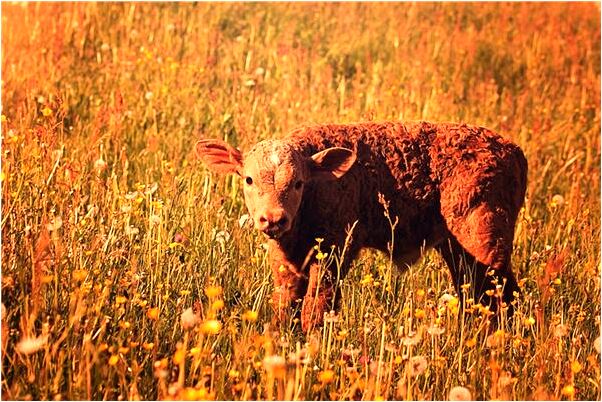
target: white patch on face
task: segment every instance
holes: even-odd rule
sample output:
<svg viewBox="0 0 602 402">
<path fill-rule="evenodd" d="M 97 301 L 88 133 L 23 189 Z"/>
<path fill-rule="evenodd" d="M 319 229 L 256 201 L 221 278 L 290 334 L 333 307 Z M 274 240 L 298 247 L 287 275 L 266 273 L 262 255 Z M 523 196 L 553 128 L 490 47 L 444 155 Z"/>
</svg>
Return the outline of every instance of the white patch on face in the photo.
<svg viewBox="0 0 602 402">
<path fill-rule="evenodd" d="M 280 163 L 280 159 L 277 153 L 275 152 L 273 152 L 270 156 L 270 160 L 274 165 L 278 166 Z"/>
</svg>

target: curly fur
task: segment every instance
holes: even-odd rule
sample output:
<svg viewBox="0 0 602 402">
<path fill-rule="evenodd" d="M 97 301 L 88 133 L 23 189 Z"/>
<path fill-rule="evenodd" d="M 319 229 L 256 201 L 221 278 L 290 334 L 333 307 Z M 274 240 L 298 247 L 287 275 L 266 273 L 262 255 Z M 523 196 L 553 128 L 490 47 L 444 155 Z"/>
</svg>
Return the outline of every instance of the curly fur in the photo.
<svg viewBox="0 0 602 402">
<path fill-rule="evenodd" d="M 322 322 L 323 313 L 336 305 L 336 280 L 345 276 L 352 261 L 361 249 L 367 247 L 387 252 L 391 231 L 379 193 L 386 199 L 390 216 L 399 220 L 395 230 L 393 257 L 398 266 L 403 267 L 414 262 L 425 248 L 436 248 L 449 266 L 458 294 L 463 295 L 460 285 L 470 282 L 476 299 L 490 305 L 495 311 L 503 301 L 512 313 L 511 303 L 519 289 L 510 265 L 515 223 L 525 195 L 527 171 L 527 162 L 519 147 L 488 129 L 463 124 L 415 122 L 411 123 L 390 122 L 370 123 L 308 126 L 294 130 L 283 142 L 306 158 L 331 147 L 347 148 L 355 151 L 356 161 L 340 179 L 331 181 L 310 181 L 305 185 L 300 203 L 290 229 L 282 237 L 269 240 L 270 252 L 276 289 L 273 300 L 279 318 L 286 319 L 289 306 L 302 299 L 301 312 L 302 327 L 305 331 Z M 325 246 L 335 245 L 341 250 L 353 224 L 356 223 L 339 273 L 334 266 L 321 273 L 312 253 L 316 238 L 323 238 Z M 501 300 L 486 294 L 486 290 L 495 289 L 495 280 L 504 285 Z M 486 274 L 491 268 L 493 275 Z"/>
</svg>

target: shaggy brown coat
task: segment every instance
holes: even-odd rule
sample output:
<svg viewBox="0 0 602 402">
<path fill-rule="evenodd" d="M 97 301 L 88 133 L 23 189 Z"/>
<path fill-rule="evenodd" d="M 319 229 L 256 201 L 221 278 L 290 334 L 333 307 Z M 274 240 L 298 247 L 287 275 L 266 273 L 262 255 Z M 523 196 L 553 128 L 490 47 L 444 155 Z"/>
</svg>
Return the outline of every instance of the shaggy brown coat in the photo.
<svg viewBox="0 0 602 402">
<path fill-rule="evenodd" d="M 334 307 L 337 280 L 344 278 L 352 261 L 362 248 L 368 247 L 386 252 L 391 239 L 391 230 L 379 193 L 388 204 L 388 211 L 392 219 L 398 218 L 394 239 L 393 258 L 397 266 L 404 267 L 416 261 L 425 248 L 436 248 L 448 264 L 457 291 L 462 297 L 461 284 L 470 283 L 476 299 L 496 310 L 502 302 L 507 304 L 511 315 L 513 301 L 519 289 L 510 265 L 515 223 L 525 196 L 528 163 L 519 147 L 488 129 L 462 124 L 448 124 L 384 122 L 341 125 L 323 125 L 303 127 L 295 130 L 283 142 L 296 154 L 308 159 L 320 152 L 333 147 L 347 148 L 355 152 L 355 161 L 342 177 L 332 181 L 310 180 L 304 185 L 298 208 L 285 233 L 269 240 L 271 262 L 276 288 L 273 299 L 278 318 L 285 319 L 290 305 L 302 299 L 301 320 L 304 331 L 321 323 L 325 312 Z M 339 271 L 332 265 L 326 275 L 320 275 L 319 266 L 312 251 L 316 238 L 323 238 L 323 247 L 328 250 L 332 244 L 342 251 L 350 227 L 354 228 Z M 495 282 L 503 286 L 501 299 L 487 295 L 486 290 L 495 290 Z"/>
</svg>

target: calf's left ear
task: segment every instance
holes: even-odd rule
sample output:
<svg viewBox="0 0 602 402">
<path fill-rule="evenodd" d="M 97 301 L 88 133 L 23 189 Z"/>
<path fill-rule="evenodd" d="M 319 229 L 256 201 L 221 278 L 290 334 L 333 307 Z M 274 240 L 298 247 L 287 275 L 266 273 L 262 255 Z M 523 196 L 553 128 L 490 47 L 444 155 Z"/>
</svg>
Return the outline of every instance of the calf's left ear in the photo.
<svg viewBox="0 0 602 402">
<path fill-rule="evenodd" d="M 312 179 L 321 180 L 331 180 L 340 178 L 352 167 L 356 159 L 356 154 L 349 149 L 337 147 L 332 147 L 316 153 L 311 156 L 309 165 Z"/>
</svg>

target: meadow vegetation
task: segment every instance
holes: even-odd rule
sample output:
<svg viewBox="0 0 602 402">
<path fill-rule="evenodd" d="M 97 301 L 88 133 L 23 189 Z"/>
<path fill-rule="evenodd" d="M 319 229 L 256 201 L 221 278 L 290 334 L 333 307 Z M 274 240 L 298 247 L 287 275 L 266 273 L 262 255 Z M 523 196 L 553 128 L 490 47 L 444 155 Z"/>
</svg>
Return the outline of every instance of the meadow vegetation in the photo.
<svg viewBox="0 0 602 402">
<path fill-rule="evenodd" d="M 2 399 L 439 399 L 472 397 L 482 399 L 600 399 L 600 3 L 495 4 L 102 4 L 96 3 L 2 4 Z M 506 326 L 488 326 L 488 312 L 470 303 L 460 306 L 444 262 L 432 251 L 404 273 L 396 272 L 386 255 L 365 251 L 343 283 L 341 309 L 328 316 L 324 328 L 305 336 L 286 324 L 274 326 L 269 302 L 272 286 L 263 237 L 249 227 L 238 179 L 210 174 L 193 154 L 198 137 L 222 138 L 243 149 L 264 138 L 279 137 L 300 124 L 391 119 L 468 122 L 494 129 L 521 145 L 530 164 L 527 198 L 517 224 L 513 265 L 524 290 L 513 321 Z M 335 263 L 338 251 L 320 243 L 323 264 Z"/>
</svg>

